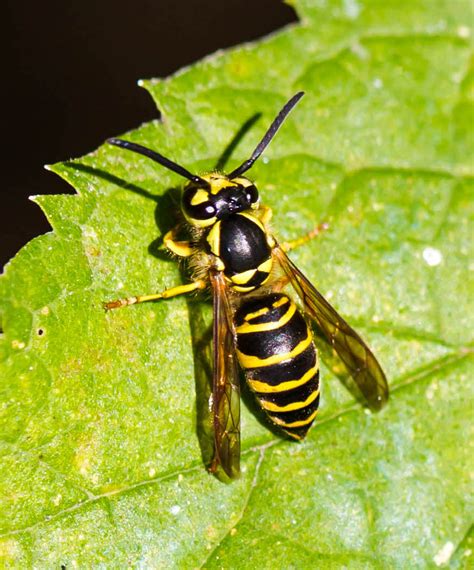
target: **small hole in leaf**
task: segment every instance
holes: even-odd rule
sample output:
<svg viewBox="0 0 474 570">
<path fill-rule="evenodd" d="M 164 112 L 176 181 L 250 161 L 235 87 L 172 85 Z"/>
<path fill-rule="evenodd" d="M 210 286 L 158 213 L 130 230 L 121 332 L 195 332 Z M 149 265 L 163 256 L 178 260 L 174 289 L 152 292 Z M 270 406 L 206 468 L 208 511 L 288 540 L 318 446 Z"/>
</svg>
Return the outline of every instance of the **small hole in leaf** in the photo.
<svg viewBox="0 0 474 570">
<path fill-rule="evenodd" d="M 38 328 L 37 331 L 37 335 L 39 336 L 43 336 L 45 332 L 43 328 Z"/>
</svg>

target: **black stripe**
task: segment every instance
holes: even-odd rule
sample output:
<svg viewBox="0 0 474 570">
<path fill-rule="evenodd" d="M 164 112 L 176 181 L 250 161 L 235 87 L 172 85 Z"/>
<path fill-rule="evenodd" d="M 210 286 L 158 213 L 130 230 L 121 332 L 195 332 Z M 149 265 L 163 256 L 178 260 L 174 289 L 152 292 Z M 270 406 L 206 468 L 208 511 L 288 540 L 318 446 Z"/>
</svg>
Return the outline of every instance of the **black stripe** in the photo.
<svg viewBox="0 0 474 570">
<path fill-rule="evenodd" d="M 289 321 L 278 329 L 251 333 L 237 334 L 237 346 L 240 352 L 250 356 L 255 356 L 261 358 L 268 358 L 277 354 L 282 354 L 287 353 L 294 349 L 300 342 L 304 340 L 311 334 L 303 317 L 299 312 L 295 312 Z"/>
<path fill-rule="evenodd" d="M 276 293 L 259 297 L 255 297 L 250 299 L 241 305 L 237 311 L 234 318 L 236 326 L 243 324 L 247 315 L 258 311 L 264 308 L 270 309 L 269 311 L 263 315 L 251 319 L 248 322 L 252 324 L 258 324 L 268 322 L 273 322 L 279 320 L 288 309 L 290 303 L 286 303 L 280 307 L 276 308 L 272 307 L 273 303 L 284 297 L 289 298 L 285 295 Z"/>
<path fill-rule="evenodd" d="M 316 364 L 316 351 L 314 345 L 310 344 L 303 352 L 292 359 L 287 361 L 271 365 L 249 369 L 245 371 L 246 375 L 249 380 L 257 380 L 268 384 L 272 386 L 276 386 L 283 382 L 294 380 L 301 378 L 304 374 L 308 370 Z"/>
<path fill-rule="evenodd" d="M 319 369 L 308 382 L 299 387 L 281 392 L 269 393 L 260 393 L 256 392 L 256 397 L 260 400 L 274 403 L 279 406 L 284 406 L 296 402 L 303 402 L 314 392 L 318 390 L 319 386 Z"/>
</svg>

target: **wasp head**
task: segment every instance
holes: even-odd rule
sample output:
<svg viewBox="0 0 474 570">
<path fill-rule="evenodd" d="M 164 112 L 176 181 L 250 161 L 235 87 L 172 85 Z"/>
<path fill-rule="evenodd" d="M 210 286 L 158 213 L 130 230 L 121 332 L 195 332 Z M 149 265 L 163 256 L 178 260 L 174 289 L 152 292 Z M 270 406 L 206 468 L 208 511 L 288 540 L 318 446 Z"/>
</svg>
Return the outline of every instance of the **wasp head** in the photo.
<svg viewBox="0 0 474 570">
<path fill-rule="evenodd" d="M 244 177 L 231 179 L 224 175 L 213 173 L 200 177 L 205 184 L 192 181 L 185 187 L 182 198 L 182 207 L 184 215 L 190 224 L 200 227 L 206 227 L 233 214 L 258 207 L 259 195 L 256 187 L 251 181 Z"/>
</svg>

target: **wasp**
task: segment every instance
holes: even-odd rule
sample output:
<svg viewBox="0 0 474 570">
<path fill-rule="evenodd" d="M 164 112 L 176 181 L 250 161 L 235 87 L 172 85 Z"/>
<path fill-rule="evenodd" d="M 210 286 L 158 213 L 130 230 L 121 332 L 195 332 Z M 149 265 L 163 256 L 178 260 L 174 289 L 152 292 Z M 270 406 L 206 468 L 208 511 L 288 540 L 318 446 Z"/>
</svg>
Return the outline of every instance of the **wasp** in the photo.
<svg viewBox="0 0 474 570">
<path fill-rule="evenodd" d="M 239 474 L 240 454 L 240 401 L 239 368 L 243 371 L 247 382 L 270 421 L 294 439 L 302 440 L 315 420 L 319 403 L 319 361 L 313 333 L 307 321 L 312 321 L 336 352 L 355 382 L 367 405 L 374 410 L 380 409 L 388 399 L 388 388 L 385 374 L 369 347 L 324 298 L 287 256 L 289 250 L 315 237 L 322 228 L 318 227 L 302 238 L 281 245 L 268 228 L 272 209 L 261 205 L 257 186 L 243 174 L 248 171 L 266 148 L 288 115 L 304 94 L 299 91 L 284 105 L 249 158 L 229 174 L 211 172 L 198 176 L 155 151 L 123 139 L 111 138 L 108 143 L 146 156 L 188 180 L 182 192 L 181 205 L 187 240 L 178 239 L 182 223 L 164 235 L 163 243 L 171 253 L 187 260 L 191 273 L 191 281 L 156 294 L 136 296 L 105 303 L 105 309 L 113 309 L 147 301 L 153 301 L 210 289 L 213 302 L 213 376 L 211 404 L 214 433 L 214 457 L 209 469 L 214 473 L 220 467 L 231 479 Z M 300 298 L 302 311 L 283 289 L 290 283 Z"/>
</svg>

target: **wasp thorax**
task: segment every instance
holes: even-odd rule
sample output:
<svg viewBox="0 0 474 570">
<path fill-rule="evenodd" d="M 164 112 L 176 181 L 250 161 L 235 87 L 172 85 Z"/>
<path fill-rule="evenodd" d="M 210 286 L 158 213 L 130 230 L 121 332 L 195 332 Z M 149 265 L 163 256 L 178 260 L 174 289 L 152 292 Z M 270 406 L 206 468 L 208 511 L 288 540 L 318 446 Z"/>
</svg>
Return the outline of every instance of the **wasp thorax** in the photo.
<svg viewBox="0 0 474 570">
<path fill-rule="evenodd" d="M 183 211 L 189 223 L 201 227 L 211 226 L 217 220 L 224 219 L 233 214 L 256 207 L 259 199 L 258 191 L 253 183 L 246 178 L 240 177 L 232 180 L 223 175 L 213 174 L 201 177 L 209 184 L 204 186 L 193 181 L 185 187 L 182 199 L 182 205 Z"/>
</svg>

